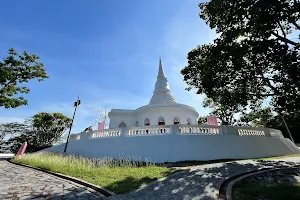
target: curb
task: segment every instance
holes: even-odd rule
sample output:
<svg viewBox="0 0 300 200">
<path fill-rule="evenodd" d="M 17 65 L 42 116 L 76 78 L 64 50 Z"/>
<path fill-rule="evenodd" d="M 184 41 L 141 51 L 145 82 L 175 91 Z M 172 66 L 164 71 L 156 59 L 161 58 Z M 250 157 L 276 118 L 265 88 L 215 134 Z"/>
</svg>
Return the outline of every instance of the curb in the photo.
<svg viewBox="0 0 300 200">
<path fill-rule="evenodd" d="M 300 165 L 294 165 L 296 166 L 287 167 L 283 167 L 273 168 L 269 167 L 267 168 L 263 168 L 256 170 L 249 171 L 239 174 L 233 175 L 235 176 L 230 177 L 224 181 L 219 189 L 219 199 L 226 200 L 231 200 L 232 198 L 232 189 L 235 183 L 250 176 L 272 171 L 291 169 L 300 167 Z M 223 192 L 222 190 L 221 192 L 222 186 L 226 188 L 223 188 Z"/>
<path fill-rule="evenodd" d="M 221 181 L 221 184 L 219 188 L 219 195 L 218 195 L 220 200 L 230 200 L 227 197 L 227 189 L 230 183 L 240 177 L 246 175 L 254 173 L 260 171 L 264 171 L 272 168 L 270 167 L 268 168 L 264 168 L 253 170 L 248 170 L 244 172 L 240 173 L 234 174 L 223 181 Z"/>
<path fill-rule="evenodd" d="M 13 162 L 12 159 L 7 159 L 8 162 L 13 164 L 29 168 L 47 173 L 63 179 L 79 184 L 94 190 L 105 196 L 105 197 L 116 196 L 116 194 L 106 189 L 99 186 L 73 177 L 58 173 L 57 173 L 40 168 L 27 165 L 19 163 Z"/>
</svg>

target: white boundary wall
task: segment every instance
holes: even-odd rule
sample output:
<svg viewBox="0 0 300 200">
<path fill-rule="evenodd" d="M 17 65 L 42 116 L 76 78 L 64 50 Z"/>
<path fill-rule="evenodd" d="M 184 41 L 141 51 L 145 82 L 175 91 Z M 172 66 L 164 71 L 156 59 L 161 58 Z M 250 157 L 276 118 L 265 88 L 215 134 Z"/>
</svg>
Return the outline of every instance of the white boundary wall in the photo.
<svg viewBox="0 0 300 200">
<path fill-rule="evenodd" d="M 139 159 L 147 159 L 153 162 L 172 162 L 188 160 L 206 160 L 236 158 L 249 158 L 264 157 L 300 153 L 300 150 L 288 139 L 283 137 L 279 130 L 263 128 L 240 127 L 226 126 L 201 126 L 179 125 L 174 125 L 170 126 L 132 127 L 133 128 L 111 129 L 86 133 L 73 134 L 69 143 L 67 152 L 79 154 L 89 157 L 97 158 L 104 157 L 128 157 Z M 62 152 L 65 144 L 49 148 L 43 151 L 57 151 Z"/>
</svg>

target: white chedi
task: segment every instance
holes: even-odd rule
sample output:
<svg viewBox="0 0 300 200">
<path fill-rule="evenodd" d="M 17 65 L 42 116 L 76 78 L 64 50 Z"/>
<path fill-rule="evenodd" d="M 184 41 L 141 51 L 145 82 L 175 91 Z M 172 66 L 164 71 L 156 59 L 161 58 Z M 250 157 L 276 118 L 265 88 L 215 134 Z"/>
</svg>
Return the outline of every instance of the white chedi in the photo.
<svg viewBox="0 0 300 200">
<path fill-rule="evenodd" d="M 148 105 L 140 107 L 135 110 L 116 109 L 112 109 L 109 113 L 110 122 L 109 127 L 111 129 L 121 127 L 129 127 L 152 126 L 162 125 L 185 124 L 197 124 L 197 119 L 199 115 L 193 107 L 186 105 L 177 103 L 171 92 L 168 82 L 163 70 L 161 58 L 159 61 L 159 67 L 158 74 L 153 93 L 152 97 Z"/>
<path fill-rule="evenodd" d="M 167 79 L 164 74 L 164 71 L 163 71 L 161 59 L 160 58 L 159 65 L 159 69 L 157 79 L 153 93 L 153 95 L 151 99 L 149 104 L 176 104 L 175 98 L 172 96 Z"/>
</svg>

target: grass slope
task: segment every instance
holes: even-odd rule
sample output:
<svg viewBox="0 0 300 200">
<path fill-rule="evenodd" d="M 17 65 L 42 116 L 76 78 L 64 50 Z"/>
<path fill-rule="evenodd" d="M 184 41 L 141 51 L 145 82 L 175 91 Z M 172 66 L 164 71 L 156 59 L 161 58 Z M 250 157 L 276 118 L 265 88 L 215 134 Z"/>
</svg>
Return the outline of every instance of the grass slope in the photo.
<svg viewBox="0 0 300 200">
<path fill-rule="evenodd" d="M 143 184 L 151 182 L 155 180 L 169 175 L 175 171 L 164 167 L 160 167 L 147 163 L 143 163 L 143 166 L 138 166 L 142 163 L 134 162 L 130 162 L 129 160 L 115 161 L 111 159 L 105 160 L 92 160 L 76 156 L 66 156 L 50 153 L 35 153 L 33 154 L 27 154 L 20 159 L 14 158 L 15 162 L 21 163 L 45 169 L 78 178 L 103 187 L 118 194 L 128 192 L 136 189 Z"/>
</svg>

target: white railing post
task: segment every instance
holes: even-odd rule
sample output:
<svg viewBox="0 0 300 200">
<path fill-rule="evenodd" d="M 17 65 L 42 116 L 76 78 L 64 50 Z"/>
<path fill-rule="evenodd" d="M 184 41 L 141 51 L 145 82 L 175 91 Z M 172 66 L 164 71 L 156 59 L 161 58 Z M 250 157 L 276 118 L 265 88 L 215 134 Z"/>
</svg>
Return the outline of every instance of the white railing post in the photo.
<svg viewBox="0 0 300 200">
<path fill-rule="evenodd" d="M 92 136 L 93 132 L 84 132 L 80 133 L 80 139 L 90 139 Z"/>
<path fill-rule="evenodd" d="M 125 137 L 129 135 L 129 128 L 125 127 L 121 128 L 121 135 L 119 136 Z"/>
<path fill-rule="evenodd" d="M 265 134 L 265 136 L 270 137 L 272 137 L 271 132 L 272 131 L 268 128 L 264 128 Z"/>
<path fill-rule="evenodd" d="M 239 135 L 238 130 L 239 127 L 224 125 L 222 127 L 222 132 L 224 129 L 225 133 L 224 135 L 234 135 L 238 136 Z"/>
<path fill-rule="evenodd" d="M 221 132 L 222 135 L 227 135 L 227 131 L 226 126 L 222 125 L 224 126 L 221 126 L 221 130 L 222 134 Z"/>
<path fill-rule="evenodd" d="M 179 125 L 172 125 L 171 128 L 171 134 L 175 135 L 179 134 Z"/>
</svg>

